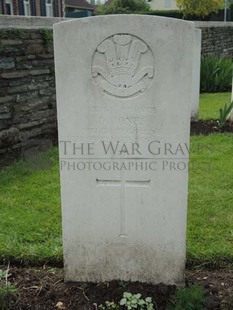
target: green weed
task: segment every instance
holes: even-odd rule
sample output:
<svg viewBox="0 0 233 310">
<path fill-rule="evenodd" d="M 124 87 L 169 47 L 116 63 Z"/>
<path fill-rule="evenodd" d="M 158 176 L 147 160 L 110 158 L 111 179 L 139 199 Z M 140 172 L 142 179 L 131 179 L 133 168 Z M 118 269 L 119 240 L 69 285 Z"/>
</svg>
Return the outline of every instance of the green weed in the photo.
<svg viewBox="0 0 233 310">
<path fill-rule="evenodd" d="M 0 310 L 6 310 L 13 309 L 12 307 L 14 303 L 16 294 L 18 290 L 16 287 L 8 282 L 8 277 L 10 276 L 9 271 L 9 265 L 7 269 L 8 270 L 2 271 L 4 270 L 0 270 Z"/>
<path fill-rule="evenodd" d="M 219 120 L 219 127 L 221 128 L 225 125 L 227 120 L 228 120 L 230 113 L 233 108 L 233 100 L 229 105 L 225 104 L 225 106 L 219 110 L 220 115 Z"/>
<path fill-rule="evenodd" d="M 39 31 L 43 39 L 45 44 L 48 45 L 51 41 L 52 43 L 53 38 L 53 34 L 52 30 L 46 29 L 40 29 L 40 31 Z"/>
<path fill-rule="evenodd" d="M 228 58 L 220 57 L 216 55 L 209 55 L 205 56 L 202 56 L 201 63 L 201 92 L 217 92 L 226 91 L 231 89 L 232 75 L 233 67 L 233 63 L 232 59 Z"/>
<path fill-rule="evenodd" d="M 172 297 L 171 296 L 170 305 L 168 306 L 168 310 L 204 310 L 205 295 L 205 291 L 200 287 L 195 284 L 189 287 L 178 289 Z"/>
<path fill-rule="evenodd" d="M 141 294 L 140 293 L 136 294 L 133 294 L 128 292 L 124 292 L 121 300 L 117 302 L 111 301 L 107 301 L 103 304 L 99 305 L 99 310 L 116 310 L 120 309 L 131 310 L 135 309 L 142 310 L 154 310 L 154 305 L 151 297 L 147 297 L 143 299 Z"/>
</svg>

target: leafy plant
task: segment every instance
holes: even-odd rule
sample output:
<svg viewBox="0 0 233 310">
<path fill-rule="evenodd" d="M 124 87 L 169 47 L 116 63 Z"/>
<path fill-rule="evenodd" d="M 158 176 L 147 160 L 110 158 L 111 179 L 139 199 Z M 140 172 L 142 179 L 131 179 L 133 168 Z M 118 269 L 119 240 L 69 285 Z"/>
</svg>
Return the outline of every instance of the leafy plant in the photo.
<svg viewBox="0 0 233 310">
<path fill-rule="evenodd" d="M 233 100 L 229 105 L 225 104 L 225 106 L 219 110 L 220 115 L 219 120 L 219 127 L 222 128 L 224 126 L 230 115 L 230 113 L 233 108 Z"/>
<path fill-rule="evenodd" d="M 204 16 L 208 15 L 213 12 L 217 12 L 219 9 L 223 8 L 224 2 L 224 0 L 176 0 L 177 5 L 183 12 L 184 16 L 186 16 L 189 14 L 191 15 Z"/>
<path fill-rule="evenodd" d="M 150 6 L 142 0 L 114 0 L 108 5 L 100 5 L 97 10 L 97 15 L 114 14 L 122 14 L 141 13 L 145 13 L 150 11 Z"/>
<path fill-rule="evenodd" d="M 204 310 L 205 294 L 205 293 L 204 289 L 199 286 L 195 284 L 189 287 L 178 289 L 175 293 L 171 298 L 170 300 L 170 304 L 168 308 L 168 310 Z"/>
<path fill-rule="evenodd" d="M 208 55 L 206 56 L 202 56 L 201 63 L 201 92 L 217 92 L 229 90 L 231 89 L 232 76 L 233 68 L 233 61 L 229 58 L 220 57 L 216 55 Z"/>
<path fill-rule="evenodd" d="M 53 37 L 53 32 L 51 30 L 47 29 L 40 29 L 40 31 L 39 31 L 43 39 L 45 44 L 47 45 L 48 43 L 52 41 Z"/>
<path fill-rule="evenodd" d="M 145 300 L 141 298 L 141 294 L 132 294 L 130 293 L 126 292 L 123 294 L 123 298 L 120 301 L 120 305 L 125 307 L 127 310 L 136 309 L 143 309 L 152 310 L 154 309 L 151 297 L 149 297 L 145 298 Z"/>
<path fill-rule="evenodd" d="M 154 305 L 151 297 L 147 297 L 144 299 L 140 297 L 143 296 L 139 293 L 137 294 L 133 294 L 128 292 L 123 292 L 123 297 L 118 303 L 106 301 L 104 306 L 102 303 L 99 307 L 100 310 L 116 310 L 120 309 L 131 310 L 135 309 L 144 310 L 152 310 L 154 309 Z"/>
<path fill-rule="evenodd" d="M 111 302 L 107 301 L 106 300 L 105 305 L 103 305 L 101 304 L 98 308 L 101 310 L 115 310 L 119 309 L 119 304 L 118 304 L 114 302 Z"/>
</svg>

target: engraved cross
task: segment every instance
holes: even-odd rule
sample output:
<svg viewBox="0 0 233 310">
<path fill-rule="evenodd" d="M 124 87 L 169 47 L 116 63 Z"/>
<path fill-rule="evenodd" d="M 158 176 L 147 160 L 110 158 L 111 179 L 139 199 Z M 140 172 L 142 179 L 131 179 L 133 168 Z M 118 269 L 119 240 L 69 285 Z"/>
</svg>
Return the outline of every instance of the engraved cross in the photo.
<svg viewBox="0 0 233 310">
<path fill-rule="evenodd" d="M 149 187 L 150 181 L 151 180 L 126 180 L 124 174 L 123 174 L 122 178 L 118 180 L 109 180 L 105 179 L 105 180 L 96 179 L 97 186 L 107 186 L 120 187 L 120 193 L 121 197 L 120 202 L 121 200 L 120 213 L 120 237 L 126 237 L 128 236 L 127 231 L 127 222 L 126 201 L 126 188 L 129 187 Z"/>
</svg>

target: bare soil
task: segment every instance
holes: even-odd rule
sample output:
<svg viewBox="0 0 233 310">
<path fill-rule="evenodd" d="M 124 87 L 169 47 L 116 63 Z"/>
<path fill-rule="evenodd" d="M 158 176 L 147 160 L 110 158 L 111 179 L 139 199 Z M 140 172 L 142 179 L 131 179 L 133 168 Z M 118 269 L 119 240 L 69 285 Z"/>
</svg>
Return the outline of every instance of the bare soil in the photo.
<svg viewBox="0 0 233 310">
<path fill-rule="evenodd" d="M 7 309 L 22 310 L 26 309 L 41 310 L 59 309 L 64 310 L 96 310 L 99 305 L 107 300 L 112 301 L 118 301 L 122 298 L 123 292 L 141 293 L 143 297 L 152 297 L 156 304 L 158 310 L 165 310 L 171 296 L 175 290 L 175 286 L 155 285 L 145 284 L 137 282 L 135 283 L 116 281 L 100 283 L 64 283 L 63 278 L 63 268 L 42 267 L 34 268 L 17 267 L 11 266 L 9 271 L 10 275 L 8 280 L 18 288 L 17 294 L 10 302 Z M 207 300 L 205 305 L 205 309 L 212 310 L 233 310 L 233 270 L 188 270 L 186 273 L 186 285 L 196 283 L 206 289 Z M 0 266 L 0 269 L 5 270 L 7 266 Z"/>
<path fill-rule="evenodd" d="M 217 120 L 199 120 L 199 121 L 191 123 L 191 135 L 207 135 L 213 133 L 221 133 L 226 132 L 233 133 L 233 122 L 229 122 L 228 120 L 222 128 L 219 127 L 219 121 Z"/>
</svg>

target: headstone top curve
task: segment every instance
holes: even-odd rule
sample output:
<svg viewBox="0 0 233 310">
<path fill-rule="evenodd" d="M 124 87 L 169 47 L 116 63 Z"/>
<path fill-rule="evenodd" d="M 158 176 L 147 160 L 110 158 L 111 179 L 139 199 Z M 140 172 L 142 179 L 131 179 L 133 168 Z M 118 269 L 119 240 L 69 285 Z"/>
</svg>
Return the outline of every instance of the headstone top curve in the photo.
<svg viewBox="0 0 233 310">
<path fill-rule="evenodd" d="M 116 21 L 123 20 L 127 19 L 128 21 L 132 21 L 135 19 L 142 19 L 143 21 L 150 20 L 150 23 L 152 20 L 163 23 L 167 23 L 168 22 L 174 26 L 179 24 L 184 26 L 185 27 L 195 28 L 195 23 L 191 21 L 188 21 L 174 18 L 159 16 L 152 15 L 130 14 L 113 14 L 111 15 L 105 15 L 93 16 L 76 19 L 70 19 L 62 21 L 59 22 L 53 25 L 54 29 L 55 29 L 72 24 L 83 24 L 91 22 L 97 22 L 100 20 L 106 20 L 110 19 L 112 21 Z"/>
</svg>

